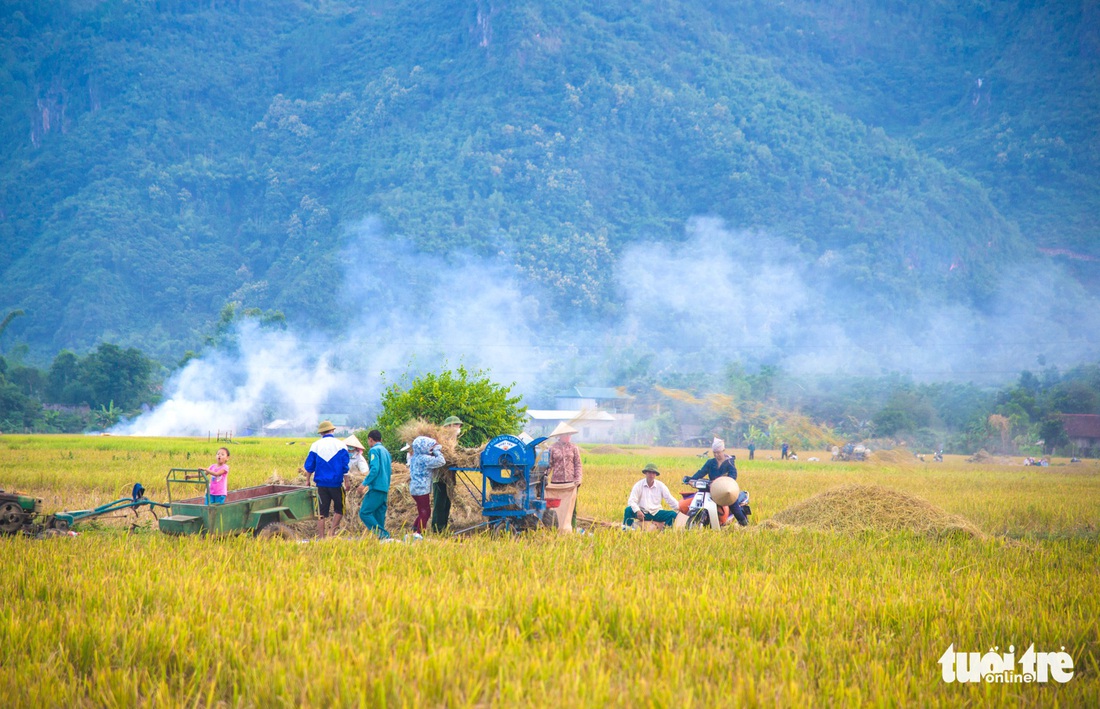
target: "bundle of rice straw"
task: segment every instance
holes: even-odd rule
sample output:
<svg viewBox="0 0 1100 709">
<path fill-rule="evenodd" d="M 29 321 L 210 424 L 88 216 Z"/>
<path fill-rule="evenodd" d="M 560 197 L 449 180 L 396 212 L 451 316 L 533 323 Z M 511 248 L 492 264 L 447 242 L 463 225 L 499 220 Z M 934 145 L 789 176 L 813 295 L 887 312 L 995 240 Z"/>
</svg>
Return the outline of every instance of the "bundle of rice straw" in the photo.
<svg viewBox="0 0 1100 709">
<path fill-rule="evenodd" d="M 419 436 L 426 436 L 435 440 L 441 447 L 445 459 L 449 467 L 478 467 L 480 454 L 484 447 L 474 448 L 465 448 L 458 445 L 444 427 L 426 421 L 422 419 L 412 419 L 401 425 L 397 430 L 398 438 L 405 443 L 411 445 L 412 441 Z"/>
<path fill-rule="evenodd" d="M 907 493 L 872 485 L 848 484 L 822 492 L 795 506 L 782 511 L 760 525 L 763 529 L 777 529 L 788 528 L 851 533 L 867 531 L 884 532 L 906 531 L 929 536 L 945 536 L 957 534 L 984 539 L 985 534 L 965 518 L 947 513 L 922 499 Z"/>
</svg>

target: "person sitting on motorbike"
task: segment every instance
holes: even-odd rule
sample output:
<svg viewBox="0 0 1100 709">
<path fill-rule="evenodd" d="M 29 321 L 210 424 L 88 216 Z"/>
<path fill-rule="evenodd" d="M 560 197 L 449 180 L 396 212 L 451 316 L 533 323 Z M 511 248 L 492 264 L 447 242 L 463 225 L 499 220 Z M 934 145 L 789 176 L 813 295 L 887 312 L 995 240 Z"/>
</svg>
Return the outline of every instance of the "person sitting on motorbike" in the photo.
<svg viewBox="0 0 1100 709">
<path fill-rule="evenodd" d="M 735 456 L 726 453 L 724 441 L 715 437 L 712 444 L 713 457 L 707 460 L 701 468 L 694 475 L 685 478 L 685 482 L 702 478 L 705 474 L 711 481 L 723 476 L 728 476 L 737 479 L 737 471 L 735 463 Z M 741 526 L 745 526 L 749 523 L 747 517 L 741 509 L 742 496 L 747 497 L 742 490 L 736 504 L 732 505 L 732 510 L 725 506 L 718 506 L 718 517 L 720 525 L 726 525 L 730 511 Z M 679 505 L 681 513 L 686 515 L 691 503 L 691 497 L 681 501 Z"/>
</svg>

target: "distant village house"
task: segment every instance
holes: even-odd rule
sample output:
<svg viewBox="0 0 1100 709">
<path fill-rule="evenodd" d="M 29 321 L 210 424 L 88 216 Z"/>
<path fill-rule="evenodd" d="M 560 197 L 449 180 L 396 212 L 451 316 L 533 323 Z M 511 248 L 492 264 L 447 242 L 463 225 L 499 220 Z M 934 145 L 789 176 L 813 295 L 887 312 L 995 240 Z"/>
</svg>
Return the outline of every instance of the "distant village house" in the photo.
<svg viewBox="0 0 1100 709">
<path fill-rule="evenodd" d="M 1082 414 L 1063 414 L 1061 418 L 1067 435 L 1073 448 L 1075 454 L 1089 455 L 1094 450 L 1100 447 L 1100 415 Z"/>
</svg>

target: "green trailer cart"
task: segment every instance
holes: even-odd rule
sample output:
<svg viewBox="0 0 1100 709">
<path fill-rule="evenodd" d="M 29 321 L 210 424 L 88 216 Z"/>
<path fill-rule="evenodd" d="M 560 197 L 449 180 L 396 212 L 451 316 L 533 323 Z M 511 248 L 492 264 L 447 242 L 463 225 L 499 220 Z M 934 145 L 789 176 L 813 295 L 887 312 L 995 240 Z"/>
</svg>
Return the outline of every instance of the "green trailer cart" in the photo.
<svg viewBox="0 0 1100 709">
<path fill-rule="evenodd" d="M 166 484 L 170 514 L 158 520 L 160 532 L 177 535 L 212 533 L 225 534 L 248 532 L 257 533 L 272 525 L 315 518 L 317 497 L 315 488 L 286 485 L 264 485 L 230 491 L 224 504 L 206 504 L 205 499 L 209 478 L 205 470 L 173 468 L 167 475 Z M 173 487 L 190 486 L 202 492 L 198 496 L 173 500 Z"/>
</svg>

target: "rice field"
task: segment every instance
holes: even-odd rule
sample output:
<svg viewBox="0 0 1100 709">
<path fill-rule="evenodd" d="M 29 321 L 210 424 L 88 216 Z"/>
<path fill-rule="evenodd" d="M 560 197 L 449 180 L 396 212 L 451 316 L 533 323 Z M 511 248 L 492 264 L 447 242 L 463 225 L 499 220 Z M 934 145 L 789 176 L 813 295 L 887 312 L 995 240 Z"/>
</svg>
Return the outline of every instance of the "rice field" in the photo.
<svg viewBox="0 0 1100 709">
<path fill-rule="evenodd" d="M 360 536 L 356 519 L 342 538 L 305 544 L 247 537 L 172 538 L 147 525 L 127 532 L 128 520 L 107 520 L 70 539 L 0 538 L 0 684 L 8 706 L 731 706 L 1100 706 L 1100 467 L 1095 462 L 1046 468 L 966 463 L 960 458 L 927 465 L 898 456 L 890 463 L 852 463 L 768 461 L 761 451 L 753 463 L 738 451 L 742 484 L 752 495 L 754 522 L 748 530 L 632 533 L 602 527 L 566 538 L 544 531 L 519 537 L 430 538 L 416 544 L 383 544 Z M 125 496 L 138 480 L 159 500 L 168 467 L 206 467 L 219 444 L 200 440 L 3 435 L 0 439 L 0 488 L 34 493 L 47 511 L 87 507 Z M 917 496 L 985 531 L 985 537 L 868 531 L 853 534 L 759 529 L 760 523 L 824 490 L 851 483 L 877 485 Z M 604 456 L 587 451 L 579 514 L 616 524 L 643 463 L 654 460 L 674 493 L 681 475 L 699 468 L 698 450 L 634 449 Z M 1022 684 L 945 683 L 937 660 L 951 644 L 960 653 L 1031 645 L 1038 651 L 1067 651 L 1074 660 L 1071 681 Z M 231 489 L 260 483 L 272 476 L 293 477 L 310 441 L 247 440 L 231 446 Z"/>
</svg>

